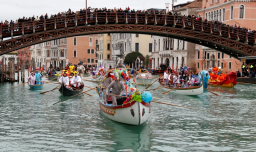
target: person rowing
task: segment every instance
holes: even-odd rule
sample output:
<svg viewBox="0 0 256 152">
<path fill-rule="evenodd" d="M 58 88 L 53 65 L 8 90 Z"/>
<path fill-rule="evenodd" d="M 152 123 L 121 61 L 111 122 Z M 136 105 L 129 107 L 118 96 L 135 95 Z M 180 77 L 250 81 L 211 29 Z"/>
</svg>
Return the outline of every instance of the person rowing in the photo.
<svg viewBox="0 0 256 152">
<path fill-rule="evenodd" d="M 116 100 L 117 98 L 121 98 L 123 94 L 125 91 L 125 87 L 124 85 L 120 80 L 119 76 L 117 72 L 114 73 L 115 79 L 113 82 L 111 82 L 109 86 L 108 85 L 106 92 L 108 96 L 110 94 L 108 93 L 111 88 L 112 88 L 112 94 L 114 94 L 110 97 L 112 97 L 112 101 L 114 106 L 117 106 L 117 102 Z M 115 97 L 118 96 L 120 97 Z"/>
<path fill-rule="evenodd" d="M 73 77 L 71 83 L 72 86 L 76 88 L 79 88 L 81 85 L 81 81 L 82 83 L 81 78 L 81 77 L 77 75 L 79 74 L 75 71 L 76 72 L 72 72 L 76 75 L 74 76 Z"/>
<path fill-rule="evenodd" d="M 69 87 L 69 78 L 67 77 L 67 73 L 65 72 L 64 71 L 63 76 L 60 77 L 59 82 L 59 83 L 64 85 L 65 87 Z"/>
</svg>

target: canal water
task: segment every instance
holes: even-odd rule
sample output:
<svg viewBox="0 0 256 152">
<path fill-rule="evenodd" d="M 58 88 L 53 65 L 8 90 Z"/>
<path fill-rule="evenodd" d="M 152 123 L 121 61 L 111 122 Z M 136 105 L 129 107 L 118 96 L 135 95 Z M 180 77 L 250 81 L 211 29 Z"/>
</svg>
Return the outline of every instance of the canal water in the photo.
<svg viewBox="0 0 256 152">
<path fill-rule="evenodd" d="M 66 98 L 61 96 L 57 90 L 42 95 L 39 93 L 45 91 L 55 88 L 57 84 L 50 85 L 46 84 L 41 91 L 31 91 L 27 85 L 16 87 L 19 83 L 11 83 L 0 84 L 0 151 L 27 151 L 74 151 L 72 152 L 86 151 L 173 151 L 256 151 L 256 102 L 249 103 L 256 99 L 256 85 L 236 85 L 234 89 L 218 88 L 209 88 L 209 90 L 220 95 L 218 96 L 208 92 L 198 96 L 186 96 L 171 94 L 161 95 L 164 90 L 160 89 L 152 92 L 155 101 L 158 101 L 183 106 L 185 107 L 179 107 L 155 103 L 151 103 L 152 108 L 151 117 L 146 123 L 140 126 L 131 126 L 114 122 L 110 120 L 101 114 L 95 90 L 87 93 L 94 95 L 91 97 L 83 95 L 55 105 L 52 104 Z M 96 83 L 85 82 L 87 86 L 96 86 Z M 151 88 L 155 88 L 159 85 L 155 83 Z M 139 90 L 143 90 L 142 86 Z"/>
</svg>

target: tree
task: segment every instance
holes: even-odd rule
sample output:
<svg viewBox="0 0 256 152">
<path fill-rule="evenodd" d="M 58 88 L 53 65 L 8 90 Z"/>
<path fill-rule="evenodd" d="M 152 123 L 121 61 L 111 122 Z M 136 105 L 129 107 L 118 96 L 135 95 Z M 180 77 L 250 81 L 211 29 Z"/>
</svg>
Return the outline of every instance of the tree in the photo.
<svg viewBox="0 0 256 152">
<path fill-rule="evenodd" d="M 136 61 L 137 57 L 142 56 L 143 58 L 143 55 L 139 52 L 132 52 L 128 54 L 127 54 L 124 61 L 125 64 L 130 64 Z"/>
<path fill-rule="evenodd" d="M 149 55 L 146 55 L 144 64 L 148 70 L 149 59 Z"/>
</svg>

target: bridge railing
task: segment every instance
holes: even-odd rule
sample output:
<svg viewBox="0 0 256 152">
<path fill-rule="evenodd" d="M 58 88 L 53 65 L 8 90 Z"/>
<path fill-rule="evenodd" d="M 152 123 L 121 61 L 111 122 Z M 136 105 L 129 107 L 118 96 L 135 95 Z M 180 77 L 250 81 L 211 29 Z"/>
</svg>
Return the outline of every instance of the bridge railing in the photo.
<svg viewBox="0 0 256 152">
<path fill-rule="evenodd" d="M 42 32 L 42 31 L 58 29 L 66 27 L 83 26 L 89 24 L 89 25 L 100 24 L 133 24 L 150 25 L 169 26 L 179 28 L 183 28 L 211 34 L 233 39 L 234 40 L 238 40 L 241 42 L 249 42 L 249 44 L 256 44 L 256 36 L 255 32 L 250 32 L 246 29 L 236 28 L 227 26 L 223 24 L 216 24 L 213 22 L 206 22 L 187 17 L 188 16 L 179 16 L 175 15 L 157 14 L 134 13 L 116 12 L 92 12 L 88 13 L 84 13 L 72 15 L 67 15 L 60 17 L 53 18 L 36 21 L 23 22 L 19 23 L 0 26 L 0 39 L 8 37 L 19 36 L 19 35 L 30 34 L 37 32 Z"/>
</svg>

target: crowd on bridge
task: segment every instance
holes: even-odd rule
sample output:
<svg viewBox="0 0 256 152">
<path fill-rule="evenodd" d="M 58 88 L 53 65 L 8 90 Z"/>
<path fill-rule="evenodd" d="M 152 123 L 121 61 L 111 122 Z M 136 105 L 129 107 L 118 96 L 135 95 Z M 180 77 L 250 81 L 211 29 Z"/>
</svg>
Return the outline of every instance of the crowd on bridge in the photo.
<svg viewBox="0 0 256 152">
<path fill-rule="evenodd" d="M 167 12 L 167 15 L 173 15 L 180 16 L 180 14 L 176 12 L 171 12 L 173 11 L 166 12 L 166 10 L 156 10 L 158 9 L 150 10 L 140 10 L 130 9 L 130 7 L 126 7 L 125 9 L 119 8 L 110 9 L 106 8 L 93 8 L 89 7 L 86 11 L 86 9 L 80 9 L 80 11 L 77 11 L 75 12 L 70 9 L 67 10 L 69 11 L 61 12 L 54 14 L 48 15 L 47 13 L 44 15 L 39 16 L 27 17 L 20 18 L 15 21 L 11 20 L 10 23 L 8 20 L 2 21 L 0 22 L 1 26 L 7 26 L 7 27 L 12 24 L 16 24 L 24 22 L 34 21 L 38 21 L 46 19 L 58 18 L 60 17 L 78 14 L 82 14 L 87 12 L 90 13 L 98 12 L 99 13 L 131 13 L 150 14 L 165 15 Z M 208 24 L 209 23 L 213 23 L 214 25 L 213 31 L 218 31 L 219 27 L 218 26 L 220 25 L 226 27 L 231 27 L 231 33 L 233 32 L 234 34 L 234 29 L 240 29 L 249 33 L 256 33 L 254 30 L 249 29 L 242 27 L 240 27 L 235 24 L 236 25 L 231 25 L 225 24 L 220 21 L 208 21 L 206 18 L 203 22 Z M 192 15 L 188 14 L 187 19 L 193 19 L 197 20 L 202 21 L 202 18 L 200 16 Z M 183 20 L 178 18 L 176 22 L 180 22 Z"/>
</svg>

